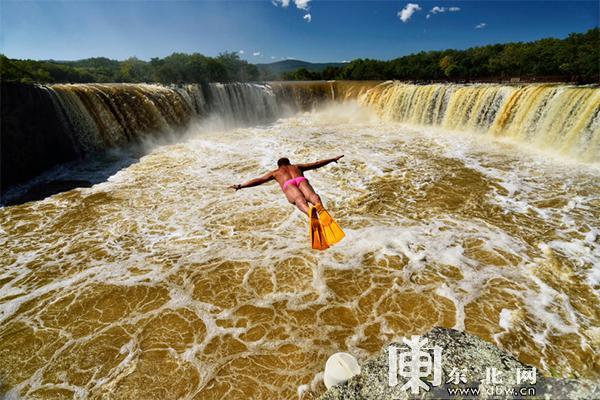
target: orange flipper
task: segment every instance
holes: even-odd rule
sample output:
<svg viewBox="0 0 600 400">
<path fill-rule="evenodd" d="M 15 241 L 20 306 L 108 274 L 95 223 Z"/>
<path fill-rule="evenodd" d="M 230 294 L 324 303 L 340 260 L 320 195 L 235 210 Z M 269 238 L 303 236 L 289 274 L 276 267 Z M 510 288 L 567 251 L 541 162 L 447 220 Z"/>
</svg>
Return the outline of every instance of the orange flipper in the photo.
<svg viewBox="0 0 600 400">
<path fill-rule="evenodd" d="M 312 248 L 319 250 L 326 250 L 329 246 L 326 240 L 326 238 L 320 222 L 319 221 L 319 216 L 316 208 L 311 206 L 309 209 L 309 233 L 311 241 Z"/>
<path fill-rule="evenodd" d="M 322 205 L 318 203 L 315 207 L 318 213 L 320 222 L 327 242 L 330 246 L 342 240 L 345 236 L 345 234 L 341 228 Z"/>
</svg>

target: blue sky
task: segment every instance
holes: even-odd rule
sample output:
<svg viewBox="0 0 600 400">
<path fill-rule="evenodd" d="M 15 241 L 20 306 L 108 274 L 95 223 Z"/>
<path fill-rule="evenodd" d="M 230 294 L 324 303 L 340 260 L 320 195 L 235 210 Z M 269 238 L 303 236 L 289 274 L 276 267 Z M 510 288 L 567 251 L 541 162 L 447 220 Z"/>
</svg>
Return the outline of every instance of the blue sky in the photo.
<svg viewBox="0 0 600 400">
<path fill-rule="evenodd" d="M 132 56 L 147 60 L 153 57 L 162 57 L 175 52 L 197 52 L 212 56 L 224 51 L 242 51 L 241 56 L 253 63 L 268 62 L 291 58 L 315 62 L 351 60 L 357 58 L 389 59 L 419 51 L 452 48 L 458 49 L 487 44 L 512 41 L 528 41 L 546 37 L 565 37 L 571 32 L 582 32 L 599 25 L 599 3 L 594 1 L 345 1 L 295 0 L 251 1 L 17 1 L 0 0 L 0 44 L 2 53 L 13 58 L 72 60 L 96 56 L 123 59 Z"/>
</svg>

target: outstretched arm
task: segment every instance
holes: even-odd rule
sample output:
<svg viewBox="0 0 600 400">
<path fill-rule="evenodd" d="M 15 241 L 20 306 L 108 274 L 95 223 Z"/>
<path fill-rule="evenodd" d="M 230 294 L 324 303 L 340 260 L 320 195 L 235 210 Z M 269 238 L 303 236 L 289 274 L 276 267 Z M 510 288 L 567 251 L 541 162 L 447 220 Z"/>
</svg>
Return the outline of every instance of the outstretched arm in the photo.
<svg viewBox="0 0 600 400">
<path fill-rule="evenodd" d="M 324 166 L 332 162 L 337 162 L 341 157 L 342 159 L 343 155 L 329 159 L 326 159 L 311 163 L 303 164 L 299 164 L 297 165 L 300 170 L 304 171 L 316 169 Z"/>
<path fill-rule="evenodd" d="M 273 174 L 273 172 L 271 171 L 261 177 L 253 179 L 243 184 L 239 185 L 233 185 L 229 187 L 235 189 L 237 190 L 250 187 L 258 186 L 271 180 L 274 179 Z"/>
</svg>

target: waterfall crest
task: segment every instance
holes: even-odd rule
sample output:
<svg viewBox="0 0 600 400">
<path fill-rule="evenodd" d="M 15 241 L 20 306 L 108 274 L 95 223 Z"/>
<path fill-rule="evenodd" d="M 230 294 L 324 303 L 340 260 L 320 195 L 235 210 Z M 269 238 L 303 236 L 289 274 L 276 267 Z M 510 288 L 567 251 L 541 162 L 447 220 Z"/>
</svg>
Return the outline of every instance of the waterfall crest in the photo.
<svg viewBox="0 0 600 400">
<path fill-rule="evenodd" d="M 373 107 L 385 118 L 418 125 L 430 125 L 452 130 L 459 130 L 510 138 L 529 144 L 536 148 L 553 150 L 580 161 L 589 162 L 600 162 L 600 89 L 593 87 L 580 87 L 563 85 L 535 84 L 519 86 L 493 85 L 450 85 L 446 84 L 416 85 L 393 82 L 385 82 L 361 95 L 362 104 Z"/>
<path fill-rule="evenodd" d="M 280 113 L 279 106 L 272 91 L 267 85 L 245 83 L 225 84 L 213 83 L 204 86 L 198 85 L 168 86 L 145 84 L 95 84 L 55 85 L 43 87 L 53 99 L 58 113 L 63 115 L 64 130 L 74 134 L 79 151 L 85 153 L 118 146 L 138 139 L 152 132 L 162 132 L 184 126 L 194 117 L 204 117 L 212 113 L 232 119 L 239 123 L 248 124 L 256 124 L 271 120 Z"/>
<path fill-rule="evenodd" d="M 467 85 L 449 84 L 418 85 L 395 82 L 315 81 L 316 82 L 220 83 L 163 86 L 155 84 L 70 84 L 42 85 L 2 84 L 2 184 L 6 186 L 24 181 L 58 163 L 76 159 L 86 155 L 140 140 L 149 135 L 171 132 L 185 126 L 194 119 L 200 120 L 213 115 L 238 125 L 254 125 L 271 122 L 289 112 L 314 110 L 325 102 L 358 99 L 361 104 L 375 109 L 382 117 L 403 122 L 510 138 L 543 149 L 549 149 L 583 162 L 600 162 L 600 90 L 596 87 L 580 87 L 556 84 L 536 84 L 513 86 L 490 84 Z"/>
</svg>

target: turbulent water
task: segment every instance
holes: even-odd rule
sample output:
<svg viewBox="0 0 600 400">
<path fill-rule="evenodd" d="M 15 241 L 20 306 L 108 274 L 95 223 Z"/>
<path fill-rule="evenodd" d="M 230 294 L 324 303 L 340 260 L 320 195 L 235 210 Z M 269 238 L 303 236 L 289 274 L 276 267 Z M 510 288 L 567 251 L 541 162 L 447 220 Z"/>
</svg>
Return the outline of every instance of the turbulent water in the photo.
<svg viewBox="0 0 600 400">
<path fill-rule="evenodd" d="M 88 85 L 56 85 L 46 88 L 64 114 L 65 128 L 71 129 L 75 144 L 81 152 L 86 152 L 113 147 L 150 132 L 158 132 L 184 125 L 194 116 L 206 116 L 210 112 L 221 115 L 235 115 L 238 121 L 248 123 L 257 123 L 281 113 L 271 91 L 267 90 L 264 85 L 248 84 L 225 85 L 221 84 L 211 84 L 206 88 L 196 85 L 188 85 L 177 87 L 168 87 L 157 85 L 96 85 Z"/>
<path fill-rule="evenodd" d="M 129 84 L 26 85 L 2 82 L 0 115 L 2 137 L 0 178 L 4 187 L 22 184 L 52 167 L 65 162 L 91 158 L 95 159 L 104 152 L 180 134 L 181 129 L 198 120 L 206 124 L 210 120 L 227 126 L 248 125 L 271 122 L 279 117 L 301 110 L 312 109 L 326 100 L 355 97 L 375 83 L 314 82 L 292 82 L 264 84 L 248 83 L 222 84 L 218 83 L 181 85 Z M 0 193 L 2 205 L 10 202 L 11 194 Z"/>
<path fill-rule="evenodd" d="M 414 124 L 439 126 L 448 129 L 480 133 L 509 138 L 539 149 L 549 149 L 581 161 L 600 161 L 600 90 L 591 87 L 585 88 L 560 85 L 528 85 L 517 87 L 497 85 L 435 85 L 417 86 L 390 82 L 376 87 L 367 94 L 365 103 L 376 106 L 385 117 Z"/>
<path fill-rule="evenodd" d="M 248 110 L 239 123 L 255 126 L 232 128 L 208 119 L 234 111 L 206 112 L 206 124 L 194 123 L 172 143 L 154 147 L 148 154 L 94 187 L 71 190 L 42 200 L 0 209 L 0 392 L 9 398 L 298 398 L 313 398 L 324 390 L 320 373 L 329 354 L 346 350 L 364 360 L 392 340 L 441 326 L 465 330 L 492 342 L 549 375 L 600 378 L 600 358 L 600 242 L 599 89 L 558 86 L 419 86 L 388 83 L 376 87 L 320 84 L 311 97 L 299 86 L 254 87 L 266 101 L 254 110 L 277 110 L 271 114 Z M 271 170 L 281 155 L 301 163 L 345 153 L 341 163 L 306 174 L 348 236 L 326 252 L 313 252 L 308 245 L 307 218 L 288 204 L 275 184 L 235 192 L 226 188 Z M 277 96 L 300 99 L 283 111 Z M 350 102 L 325 104 L 322 99 L 358 98 Z M 228 95 L 221 103 L 224 110 L 232 104 Z M 54 90 L 96 90 L 90 86 Z M 90 129 L 90 138 L 100 137 Z"/>
</svg>

